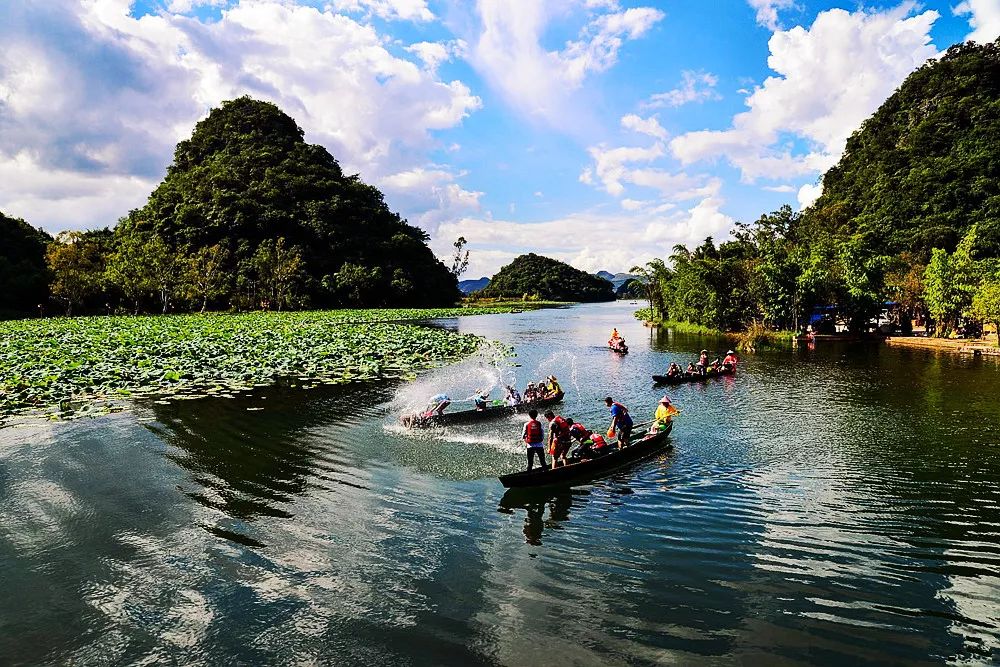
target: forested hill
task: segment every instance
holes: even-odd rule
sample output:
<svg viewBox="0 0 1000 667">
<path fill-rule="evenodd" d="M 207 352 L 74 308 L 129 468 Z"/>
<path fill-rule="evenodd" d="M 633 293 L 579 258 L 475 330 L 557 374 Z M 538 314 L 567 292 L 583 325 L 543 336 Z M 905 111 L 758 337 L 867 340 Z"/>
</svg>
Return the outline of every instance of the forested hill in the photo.
<svg viewBox="0 0 1000 667">
<path fill-rule="evenodd" d="M 427 235 L 389 210 L 380 191 L 354 176 L 345 176 L 335 158 L 322 146 L 307 144 L 296 122 L 274 105 L 244 97 L 224 103 L 198 123 L 191 138 L 178 144 L 172 166 L 145 206 L 129 214 L 115 230 L 115 244 L 133 256 L 140 254 L 150 238 L 163 242 L 174 256 L 190 258 L 186 268 L 201 266 L 213 276 L 226 278 L 225 284 L 213 285 L 210 294 L 198 289 L 193 305 L 206 299 L 217 307 L 276 307 L 354 305 L 450 305 L 459 297 L 456 279 L 426 246 Z"/>
<path fill-rule="evenodd" d="M 44 306 L 47 300 L 49 276 L 45 260 L 46 245 L 52 240 L 44 231 L 33 228 L 23 220 L 9 217 L 0 212 L 0 317 L 17 314 L 34 313 L 40 304 Z"/>
<path fill-rule="evenodd" d="M 616 299 L 611 283 L 603 278 L 581 271 L 565 263 L 550 258 L 530 253 L 518 257 L 492 277 L 488 286 L 476 294 L 486 297 L 495 298 L 520 298 L 526 295 L 545 300 L 587 302 L 610 301 Z"/>
<path fill-rule="evenodd" d="M 980 250 L 1000 255 L 1000 42 L 986 45 L 967 44 L 954 46 L 939 60 L 931 61 L 909 76 L 901 86 L 849 140 L 841 161 L 823 176 L 823 194 L 802 219 L 803 232 L 809 237 L 816 234 L 855 235 L 889 253 L 909 252 L 920 262 L 926 262 L 933 247 L 953 250 L 966 231 L 977 222 Z"/>
</svg>

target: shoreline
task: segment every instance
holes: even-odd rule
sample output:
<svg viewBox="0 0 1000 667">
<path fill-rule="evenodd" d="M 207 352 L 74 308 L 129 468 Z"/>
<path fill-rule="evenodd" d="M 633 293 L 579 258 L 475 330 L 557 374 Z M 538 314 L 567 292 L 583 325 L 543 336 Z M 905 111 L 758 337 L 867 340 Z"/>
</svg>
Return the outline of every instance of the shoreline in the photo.
<svg viewBox="0 0 1000 667">
<path fill-rule="evenodd" d="M 913 337 L 889 337 L 884 340 L 887 346 L 901 347 L 975 356 L 989 356 L 1000 357 L 1000 349 L 993 342 L 980 339 L 956 339 Z"/>
</svg>

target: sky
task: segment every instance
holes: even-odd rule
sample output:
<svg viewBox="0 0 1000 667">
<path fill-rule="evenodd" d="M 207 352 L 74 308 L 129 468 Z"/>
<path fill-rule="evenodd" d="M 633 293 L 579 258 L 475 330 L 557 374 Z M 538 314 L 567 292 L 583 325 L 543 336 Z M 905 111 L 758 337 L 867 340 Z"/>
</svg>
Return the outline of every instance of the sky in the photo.
<svg viewBox="0 0 1000 667">
<path fill-rule="evenodd" d="M 323 0 L 0 0 L 0 211 L 52 232 L 112 226 L 131 209 L 140 207 L 164 176 L 175 147 L 212 108 L 241 94 L 275 102 L 303 127 L 307 141 L 325 146 L 346 170 L 381 188 L 390 207 L 429 233 L 433 250 L 446 260 L 457 237 L 466 237 L 471 260 L 467 278 L 488 276 L 522 252 L 546 254 L 588 271 L 621 271 L 669 253 L 674 244 L 726 239 L 737 221 L 750 221 L 787 203 L 800 210 L 821 193 L 820 174 L 837 162 L 849 135 L 916 69 L 954 44 L 970 39 L 985 43 L 1000 37 L 1000 0 L 857 2 L 797 0 Z"/>
</svg>

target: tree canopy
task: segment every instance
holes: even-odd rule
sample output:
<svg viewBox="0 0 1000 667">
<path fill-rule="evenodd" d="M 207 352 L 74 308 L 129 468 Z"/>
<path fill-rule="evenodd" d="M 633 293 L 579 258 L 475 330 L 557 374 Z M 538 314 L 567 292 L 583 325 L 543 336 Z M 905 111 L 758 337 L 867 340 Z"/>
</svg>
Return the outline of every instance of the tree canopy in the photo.
<svg viewBox="0 0 1000 667">
<path fill-rule="evenodd" d="M 615 294 L 611 283 L 605 279 L 577 269 L 563 262 L 532 253 L 517 257 L 492 277 L 488 286 L 475 294 L 490 298 L 520 298 L 527 295 L 546 300 L 586 302 L 610 301 L 615 299 Z"/>
<path fill-rule="evenodd" d="M 23 220 L 9 217 L 0 212 L 0 316 L 34 313 L 38 305 L 46 303 L 49 292 L 48 286 L 50 277 L 46 265 L 45 256 L 47 244 L 52 240 L 43 230 L 33 228 Z"/>
<path fill-rule="evenodd" d="M 177 269 L 178 277 L 189 276 L 201 266 L 217 277 L 196 276 L 200 288 L 178 291 L 195 297 L 188 307 L 274 307 L 358 305 L 436 305 L 453 303 L 458 297 L 456 277 L 435 257 L 427 245 L 428 236 L 389 209 L 378 189 L 343 173 L 336 159 L 323 147 L 305 143 L 302 129 L 275 105 L 245 97 L 223 103 L 196 126 L 191 137 L 179 143 L 166 176 L 143 207 L 128 214 L 114 231 L 118 248 L 155 248 L 160 241 L 185 265 Z M 160 283 L 153 292 L 163 292 L 169 287 Z M 232 281 L 217 278 L 228 273 Z"/>
</svg>

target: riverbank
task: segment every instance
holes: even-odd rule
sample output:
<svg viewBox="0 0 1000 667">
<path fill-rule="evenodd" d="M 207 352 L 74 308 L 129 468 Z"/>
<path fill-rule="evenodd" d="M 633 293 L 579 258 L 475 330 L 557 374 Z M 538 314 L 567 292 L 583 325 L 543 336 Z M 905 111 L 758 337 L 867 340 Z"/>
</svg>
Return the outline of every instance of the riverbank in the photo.
<svg viewBox="0 0 1000 667">
<path fill-rule="evenodd" d="M 237 392 L 281 382 L 303 387 L 384 378 L 410 377 L 416 371 L 470 355 L 480 347 L 483 338 L 403 322 L 469 315 L 507 313 L 510 308 L 484 308 L 352 310 L 232 314 L 57 318 L 0 322 L 0 418 L 45 410 L 52 419 L 115 409 L 114 400 L 144 398 L 230 396 Z"/>
<path fill-rule="evenodd" d="M 894 347 L 904 347 L 930 350 L 955 354 L 994 356 L 1000 357 L 1000 349 L 994 342 L 980 339 L 954 339 L 919 337 L 890 337 L 885 340 L 886 345 Z"/>
<path fill-rule="evenodd" d="M 754 351 L 757 347 L 778 346 L 788 346 L 793 345 L 796 339 L 796 333 L 789 331 L 774 331 L 761 326 L 754 326 L 744 332 L 730 332 L 718 330 L 702 325 L 686 322 L 651 318 L 649 309 L 643 309 L 635 312 L 636 318 L 642 321 L 644 326 L 671 330 L 675 333 L 702 336 L 722 337 L 731 340 L 740 351 Z"/>
</svg>

